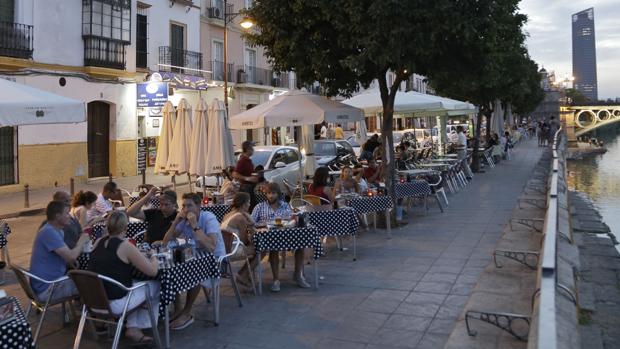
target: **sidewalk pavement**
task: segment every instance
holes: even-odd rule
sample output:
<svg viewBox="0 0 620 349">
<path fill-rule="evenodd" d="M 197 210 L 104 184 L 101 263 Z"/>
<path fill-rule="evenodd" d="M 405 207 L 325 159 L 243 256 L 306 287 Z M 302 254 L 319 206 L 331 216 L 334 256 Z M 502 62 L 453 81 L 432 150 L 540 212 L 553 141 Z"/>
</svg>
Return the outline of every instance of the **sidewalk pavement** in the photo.
<svg viewBox="0 0 620 349">
<path fill-rule="evenodd" d="M 70 190 L 69 185 L 32 190 L 29 193 L 29 207 L 25 207 L 24 191 L 14 193 L 0 194 L 0 219 L 16 217 L 26 214 L 31 214 L 41 213 L 52 198 L 53 194 L 57 191 L 62 190 L 69 192 Z M 81 190 L 85 190 L 91 191 L 97 194 L 101 192 L 103 185 L 108 181 L 108 177 L 90 180 L 86 183 L 75 183 L 75 193 Z M 132 192 L 138 185 L 142 184 L 142 175 L 116 178 L 113 178 L 120 188 Z M 166 185 L 171 185 L 171 176 L 156 175 L 152 173 L 152 168 L 146 175 L 146 183 L 159 186 Z M 177 189 L 178 193 L 184 193 L 189 191 L 188 180 L 187 175 L 177 176 Z"/>
<path fill-rule="evenodd" d="M 297 288 L 292 280 L 293 262 L 289 253 L 286 269 L 280 271 L 281 293 L 265 292 L 263 296 L 243 295 L 244 307 L 238 307 L 228 281 L 223 279 L 220 325 L 214 328 L 212 321 L 212 308 L 201 295 L 194 307 L 195 323 L 185 330 L 171 332 L 172 348 L 208 347 L 213 348 L 367 348 L 443 348 L 485 267 L 491 262 L 491 254 L 542 151 L 533 141 L 526 141 L 516 146 L 511 161 L 503 161 L 496 167 L 475 176 L 470 185 L 457 194 L 449 196 L 450 204 L 443 214 L 433 202 L 428 212 L 418 205 L 406 215 L 409 225 L 392 229 L 392 239 L 387 239 L 384 230 L 361 232 L 357 240 L 357 261 L 352 261 L 352 250 L 338 251 L 332 238 L 325 247 L 327 255 L 319 260 L 319 273 L 323 277 L 319 290 Z M 22 217 L 9 220 L 14 233 L 9 238 L 12 260 L 21 265 L 28 265 L 35 224 L 40 222 L 41 217 Z M 40 342 L 41 348 L 68 347 L 76 334 L 76 324 L 60 327 L 60 310 L 54 309 L 43 328 L 44 337 Z M 111 343 L 102 339 L 95 341 L 87 332 L 81 345 L 91 348 L 107 348 Z M 11 274 L 5 287 L 8 293 L 24 301 L 24 296 Z M 272 276 L 265 261 L 265 286 L 270 284 Z M 344 239 L 344 247 L 352 248 L 350 239 Z"/>
</svg>

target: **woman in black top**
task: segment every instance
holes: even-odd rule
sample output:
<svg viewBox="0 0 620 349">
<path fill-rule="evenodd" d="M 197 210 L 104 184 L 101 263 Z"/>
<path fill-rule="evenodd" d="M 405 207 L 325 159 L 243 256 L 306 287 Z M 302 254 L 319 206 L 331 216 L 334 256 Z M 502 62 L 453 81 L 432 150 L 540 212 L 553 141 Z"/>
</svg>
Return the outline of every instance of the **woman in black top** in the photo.
<svg viewBox="0 0 620 349">
<path fill-rule="evenodd" d="M 131 274 L 134 267 L 148 276 L 156 277 L 158 270 L 158 264 L 155 255 L 148 259 L 140 253 L 136 247 L 125 239 L 125 235 L 128 222 L 126 214 L 121 211 L 111 211 L 106 226 L 108 231 L 107 235 L 97 241 L 90 257 L 90 270 L 105 276 L 112 278 L 128 287 L 133 285 Z M 147 309 L 140 308 L 128 314 L 125 334 L 130 340 L 142 344 L 152 342 L 152 338 L 144 336 L 142 329 L 151 327 L 150 317 Z M 142 287 L 133 292 L 127 309 L 131 310 L 143 303 L 147 296 L 151 299 L 153 315 L 157 319 L 157 314 L 159 303 L 159 281 L 148 281 L 148 295 L 146 287 Z M 105 289 L 110 303 L 111 310 L 116 313 L 122 313 L 128 296 L 127 292 L 112 284 L 104 282 Z"/>
</svg>

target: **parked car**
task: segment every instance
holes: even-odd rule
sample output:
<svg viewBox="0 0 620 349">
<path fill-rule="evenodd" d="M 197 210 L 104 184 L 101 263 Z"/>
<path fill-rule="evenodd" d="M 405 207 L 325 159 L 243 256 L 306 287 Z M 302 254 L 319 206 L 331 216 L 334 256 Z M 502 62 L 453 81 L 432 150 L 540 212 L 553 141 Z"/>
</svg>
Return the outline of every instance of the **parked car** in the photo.
<svg viewBox="0 0 620 349">
<path fill-rule="evenodd" d="M 265 169 L 264 176 L 267 181 L 278 183 L 283 191 L 286 192 L 286 188 L 282 180 L 285 179 L 291 183 L 296 183 L 299 179 L 299 160 L 301 157 L 301 165 L 305 164 L 305 156 L 299 153 L 297 147 L 285 146 L 255 146 L 254 153 L 251 158 L 254 166 L 262 165 Z M 216 176 L 207 176 L 205 183 L 207 187 L 217 187 L 217 180 Z M 200 189 L 202 186 L 202 177 L 199 177 L 196 184 Z M 235 153 L 237 160 L 241 152 L 238 151 Z"/>
<path fill-rule="evenodd" d="M 343 157 L 356 157 L 356 154 L 353 148 L 349 142 L 345 140 L 316 140 L 314 143 L 314 155 L 318 166 L 328 166 L 339 162 Z"/>
</svg>

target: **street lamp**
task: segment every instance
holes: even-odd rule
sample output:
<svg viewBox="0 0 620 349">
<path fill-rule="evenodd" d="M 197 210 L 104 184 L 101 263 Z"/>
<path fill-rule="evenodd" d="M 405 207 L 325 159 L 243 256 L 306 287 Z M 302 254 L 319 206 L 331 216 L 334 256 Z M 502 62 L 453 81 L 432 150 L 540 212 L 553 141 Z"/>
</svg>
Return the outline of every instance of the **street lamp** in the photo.
<svg viewBox="0 0 620 349">
<path fill-rule="evenodd" d="M 223 16 L 224 22 L 224 63 L 224 67 L 223 71 L 224 75 L 224 100 L 227 116 L 228 114 L 228 78 L 227 55 L 227 48 L 228 34 L 227 29 L 228 23 L 232 22 L 240 13 L 238 12 L 234 13 L 227 13 L 228 6 L 228 1 L 224 0 Z M 246 29 L 250 29 L 254 24 L 250 17 L 245 16 L 240 24 L 242 28 Z"/>
</svg>

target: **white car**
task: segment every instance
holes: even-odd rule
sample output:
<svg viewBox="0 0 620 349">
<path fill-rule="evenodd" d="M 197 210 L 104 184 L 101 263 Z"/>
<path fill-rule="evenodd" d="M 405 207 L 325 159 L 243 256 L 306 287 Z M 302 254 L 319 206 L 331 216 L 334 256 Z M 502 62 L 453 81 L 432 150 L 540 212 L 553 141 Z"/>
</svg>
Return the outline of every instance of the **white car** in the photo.
<svg viewBox="0 0 620 349">
<path fill-rule="evenodd" d="M 285 179 L 291 183 L 297 183 L 299 179 L 300 164 L 299 160 L 301 157 L 301 165 L 305 165 L 305 156 L 299 153 L 297 147 L 285 146 L 255 146 L 253 155 L 251 158 L 254 166 L 262 165 L 265 169 L 264 176 L 267 181 L 278 183 L 285 194 L 287 191 L 282 179 Z M 217 187 L 217 178 L 214 176 L 207 176 L 205 183 L 207 187 Z M 202 177 L 199 177 L 196 184 L 198 188 L 202 187 Z M 241 152 L 236 152 L 237 158 Z"/>
</svg>

